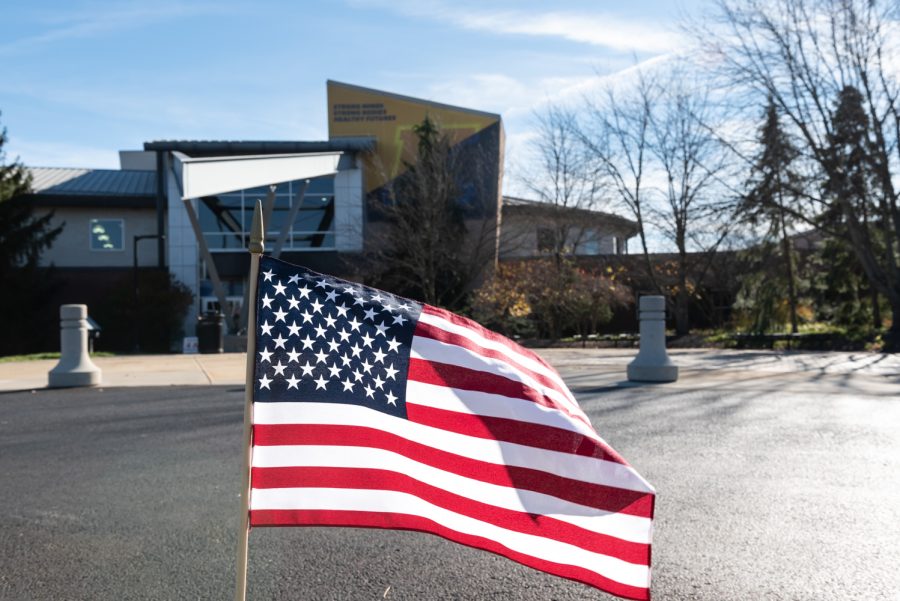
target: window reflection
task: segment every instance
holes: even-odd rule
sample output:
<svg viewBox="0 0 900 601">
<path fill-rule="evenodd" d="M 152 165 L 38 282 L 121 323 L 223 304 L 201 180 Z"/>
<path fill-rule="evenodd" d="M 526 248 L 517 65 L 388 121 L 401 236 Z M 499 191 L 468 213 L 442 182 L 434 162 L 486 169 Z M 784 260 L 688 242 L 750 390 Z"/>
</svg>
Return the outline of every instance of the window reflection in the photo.
<svg viewBox="0 0 900 601">
<path fill-rule="evenodd" d="M 90 249 L 97 251 L 123 251 L 124 225 L 123 219 L 91 219 L 89 224 L 90 232 Z"/>
<path fill-rule="evenodd" d="M 277 184 L 274 203 L 266 224 L 268 246 L 277 240 L 285 223 L 290 218 L 293 202 L 300 202 L 284 245 L 285 249 L 305 249 L 330 250 L 335 248 L 334 229 L 334 176 L 311 179 L 301 199 L 297 197 L 305 185 L 303 180 Z M 215 250 L 245 249 L 252 219 L 252 212 L 257 199 L 265 201 L 269 194 L 267 186 L 242 190 L 200 199 L 198 209 L 200 225 L 209 248 Z"/>
</svg>

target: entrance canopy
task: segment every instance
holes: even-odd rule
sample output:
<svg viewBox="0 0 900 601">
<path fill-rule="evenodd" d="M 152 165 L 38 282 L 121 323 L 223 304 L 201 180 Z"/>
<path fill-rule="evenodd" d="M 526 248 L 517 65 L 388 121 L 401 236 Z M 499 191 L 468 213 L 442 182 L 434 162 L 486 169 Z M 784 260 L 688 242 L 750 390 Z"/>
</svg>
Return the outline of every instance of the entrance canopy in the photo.
<svg viewBox="0 0 900 601">
<path fill-rule="evenodd" d="M 233 191 L 271 185 L 289 181 L 308 179 L 337 173 L 338 162 L 343 152 L 334 152 L 229 156 L 194 158 L 174 150 L 174 168 L 179 180 L 183 200 L 215 195 Z"/>
</svg>

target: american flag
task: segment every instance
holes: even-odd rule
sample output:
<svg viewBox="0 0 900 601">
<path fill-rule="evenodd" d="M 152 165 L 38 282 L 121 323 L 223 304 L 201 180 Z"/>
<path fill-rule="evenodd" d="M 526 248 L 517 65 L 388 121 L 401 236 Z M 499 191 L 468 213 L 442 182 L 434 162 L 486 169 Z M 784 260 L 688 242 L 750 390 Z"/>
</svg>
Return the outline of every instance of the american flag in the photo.
<svg viewBox="0 0 900 601">
<path fill-rule="evenodd" d="M 404 529 L 434 533 L 453 541 L 499 554 L 539 570 L 580 581 L 625 598 L 648 599 L 654 489 L 599 437 L 556 371 L 537 355 L 459 315 L 262 256 L 258 280 L 250 507 L 251 526 L 329 525 Z"/>
</svg>

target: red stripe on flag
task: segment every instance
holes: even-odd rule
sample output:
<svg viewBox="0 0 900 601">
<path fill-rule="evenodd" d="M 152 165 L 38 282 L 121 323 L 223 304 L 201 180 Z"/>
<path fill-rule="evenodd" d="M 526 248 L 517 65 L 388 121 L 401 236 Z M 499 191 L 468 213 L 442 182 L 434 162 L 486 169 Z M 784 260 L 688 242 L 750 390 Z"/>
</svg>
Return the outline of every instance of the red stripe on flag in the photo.
<svg viewBox="0 0 900 601">
<path fill-rule="evenodd" d="M 299 467 L 261 468 L 257 467 L 252 469 L 253 489 L 276 488 L 332 488 L 378 490 L 389 490 L 413 495 L 436 506 L 507 529 L 531 535 L 543 537 L 574 545 L 592 552 L 617 558 L 635 564 L 648 565 L 650 545 L 631 542 L 607 535 L 597 533 L 554 518 L 500 507 L 473 500 L 417 480 L 407 475 L 387 470 L 372 469 L 318 467 Z"/>
<path fill-rule="evenodd" d="M 486 339 L 504 346 L 515 352 L 525 356 L 544 366 L 549 370 L 556 373 L 555 369 L 541 357 L 535 353 L 525 348 L 506 337 L 485 328 L 476 322 L 469 319 L 452 313 L 443 309 L 428 305 L 423 305 L 422 312 L 439 317 L 453 324 L 474 332 Z M 425 325 L 420 321 L 417 326 Z"/>
<path fill-rule="evenodd" d="M 544 374 L 532 370 L 502 352 L 484 347 L 464 336 L 452 333 L 430 324 L 419 322 L 416 329 L 415 336 L 427 338 L 464 348 L 483 357 L 502 361 L 523 372 L 541 385 L 559 392 L 568 398 L 571 394 L 560 382 L 553 379 Z M 488 368 L 493 367 L 487 364 Z"/>
<path fill-rule="evenodd" d="M 329 510 L 255 510 L 250 512 L 251 526 L 334 526 L 400 529 L 435 534 L 452 541 L 498 554 L 538 570 L 584 583 L 625 598 L 641 601 L 650 600 L 649 589 L 625 585 L 580 567 L 550 562 L 512 550 L 487 538 L 465 534 L 448 528 L 429 519 L 410 515 L 393 513 Z"/>
<path fill-rule="evenodd" d="M 524 383 L 506 378 L 498 374 L 490 373 L 450 364 L 411 358 L 409 363 L 408 378 L 412 380 L 428 384 L 500 395 L 521 400 L 527 400 L 552 409 L 561 410 L 557 402 L 538 392 Z"/>
<path fill-rule="evenodd" d="M 450 364 L 410 358 L 407 379 L 428 384 L 499 395 L 521 400 L 530 401 L 542 406 L 559 411 L 570 418 L 590 426 L 590 422 L 584 416 L 574 413 L 554 400 L 521 382 L 509 379 L 499 374 L 486 372 Z"/>
<path fill-rule="evenodd" d="M 395 434 L 376 429 L 357 426 L 280 424 L 276 425 L 255 424 L 253 428 L 254 446 L 309 445 L 368 447 L 390 451 L 438 469 L 483 482 L 541 493 L 592 508 L 642 517 L 652 517 L 653 494 L 586 482 L 524 467 L 500 465 L 465 457 L 409 440 Z"/>
<path fill-rule="evenodd" d="M 425 425 L 466 435 L 487 439 L 491 439 L 565 453 L 605 460 L 625 465 L 628 463 L 610 447 L 600 444 L 597 440 L 573 431 L 544 425 L 504 418 L 461 413 L 408 402 L 406 407 L 408 417 L 411 421 Z"/>
</svg>

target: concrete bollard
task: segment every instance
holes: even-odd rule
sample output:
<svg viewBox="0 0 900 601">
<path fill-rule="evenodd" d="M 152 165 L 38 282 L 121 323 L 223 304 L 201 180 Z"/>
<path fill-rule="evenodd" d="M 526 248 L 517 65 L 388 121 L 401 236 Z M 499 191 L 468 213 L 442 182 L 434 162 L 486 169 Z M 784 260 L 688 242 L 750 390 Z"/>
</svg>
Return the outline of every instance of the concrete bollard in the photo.
<svg viewBox="0 0 900 601">
<path fill-rule="evenodd" d="M 665 298 L 661 296 L 642 296 L 639 301 L 640 337 L 640 345 L 638 354 L 635 358 L 627 367 L 627 376 L 630 381 L 647 382 L 675 382 L 678 377 L 678 367 L 673 364 L 667 353 L 665 345 Z"/>
<path fill-rule="evenodd" d="M 101 370 L 91 361 L 88 351 L 87 306 L 80 304 L 69 304 L 60 306 L 61 334 L 61 354 L 59 362 L 49 373 L 49 388 L 65 387 L 95 386 L 101 383 Z"/>
</svg>

